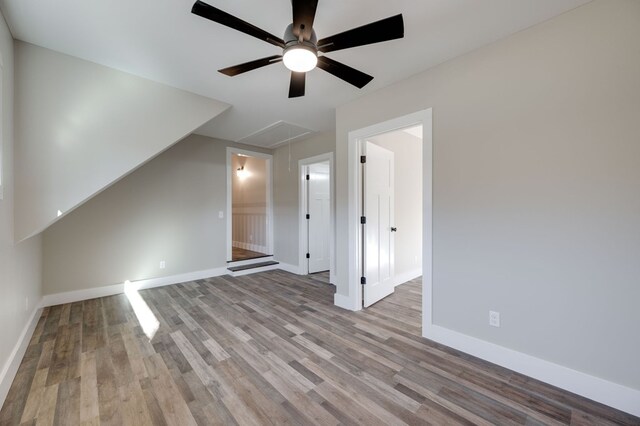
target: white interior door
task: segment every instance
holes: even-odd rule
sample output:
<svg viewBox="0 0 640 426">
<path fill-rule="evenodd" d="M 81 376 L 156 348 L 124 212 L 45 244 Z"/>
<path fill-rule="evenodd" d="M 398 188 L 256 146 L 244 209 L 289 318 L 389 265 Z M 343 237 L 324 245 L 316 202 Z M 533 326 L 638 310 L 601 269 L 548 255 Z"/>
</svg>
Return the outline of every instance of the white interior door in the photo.
<svg viewBox="0 0 640 426">
<path fill-rule="evenodd" d="M 363 228 L 363 243 L 364 248 L 363 259 L 363 267 L 366 283 L 363 287 L 363 298 L 365 308 L 394 292 L 394 234 L 391 230 L 394 226 L 394 153 L 367 141 L 364 147 L 366 158 L 363 173 L 363 214 L 366 218 L 366 223 Z"/>
<path fill-rule="evenodd" d="M 330 270 L 330 167 L 329 162 L 313 164 L 308 166 L 308 204 L 309 220 L 307 220 L 308 226 L 308 241 L 309 251 L 308 272 L 312 273 Z"/>
</svg>

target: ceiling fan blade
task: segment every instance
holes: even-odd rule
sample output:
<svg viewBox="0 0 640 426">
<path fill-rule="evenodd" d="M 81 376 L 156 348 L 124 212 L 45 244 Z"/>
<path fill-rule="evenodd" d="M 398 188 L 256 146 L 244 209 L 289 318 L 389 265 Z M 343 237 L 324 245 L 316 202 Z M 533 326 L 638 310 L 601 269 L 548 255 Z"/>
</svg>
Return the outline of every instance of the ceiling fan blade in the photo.
<svg viewBox="0 0 640 426">
<path fill-rule="evenodd" d="M 324 53 L 334 51 L 392 40 L 404 37 L 404 23 L 402 14 L 394 16 L 356 28 L 325 38 L 318 42 L 318 50 Z"/>
<path fill-rule="evenodd" d="M 260 59 L 237 65 L 226 68 L 219 70 L 219 72 L 229 76 L 235 76 L 249 71 L 282 61 L 282 55 L 276 55 Z"/>
<path fill-rule="evenodd" d="M 291 77 L 289 93 L 289 98 L 301 97 L 305 95 L 305 89 L 306 73 L 302 72 L 295 72 L 291 71 Z"/>
<path fill-rule="evenodd" d="M 207 4 L 199 0 L 197 0 L 192 7 L 192 13 L 202 17 L 226 26 L 257 38 L 279 47 L 284 48 L 284 41 L 280 38 L 273 35 L 255 26 L 240 19 L 221 10 Z"/>
<path fill-rule="evenodd" d="M 325 56 L 319 56 L 317 66 L 327 72 L 361 89 L 369 83 L 373 78 L 373 77 L 339 62 L 333 60 Z"/>
<path fill-rule="evenodd" d="M 318 0 L 292 0 L 293 14 L 293 34 L 298 37 L 302 34 L 304 40 L 310 40 L 312 35 L 313 27 L 317 6 Z"/>
</svg>

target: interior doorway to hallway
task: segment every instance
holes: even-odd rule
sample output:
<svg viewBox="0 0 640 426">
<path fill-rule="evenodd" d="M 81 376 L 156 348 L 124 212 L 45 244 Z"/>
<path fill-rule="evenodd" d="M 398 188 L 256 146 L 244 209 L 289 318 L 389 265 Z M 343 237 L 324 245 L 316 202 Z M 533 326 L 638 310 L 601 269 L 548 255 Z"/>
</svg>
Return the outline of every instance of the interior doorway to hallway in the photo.
<svg viewBox="0 0 640 426">
<path fill-rule="evenodd" d="M 301 275 L 314 274 L 322 272 L 329 272 L 329 281 L 333 284 L 334 247 L 333 230 L 334 222 L 333 155 L 331 153 L 305 159 L 299 161 L 300 179 L 300 226 L 299 230 L 300 240 L 299 246 L 300 256 L 299 262 Z"/>
<path fill-rule="evenodd" d="M 228 175 L 227 226 L 228 230 L 227 257 L 229 262 L 236 262 L 272 256 L 273 252 L 272 236 L 271 165 L 271 155 L 229 148 L 227 153 Z"/>
</svg>

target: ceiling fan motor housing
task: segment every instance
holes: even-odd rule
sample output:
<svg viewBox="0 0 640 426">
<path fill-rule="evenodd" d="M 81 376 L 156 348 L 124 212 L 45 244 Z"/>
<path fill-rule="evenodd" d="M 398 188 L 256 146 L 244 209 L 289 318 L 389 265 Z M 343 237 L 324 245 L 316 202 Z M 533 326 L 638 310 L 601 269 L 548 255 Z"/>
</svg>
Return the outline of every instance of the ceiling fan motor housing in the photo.
<svg viewBox="0 0 640 426">
<path fill-rule="evenodd" d="M 293 48 L 304 48 L 311 51 L 317 55 L 317 39 L 315 31 L 312 30 L 312 37 L 308 40 L 301 40 L 294 34 L 293 29 L 293 24 L 291 24 L 286 28 L 283 39 L 285 43 L 284 53 Z"/>
</svg>

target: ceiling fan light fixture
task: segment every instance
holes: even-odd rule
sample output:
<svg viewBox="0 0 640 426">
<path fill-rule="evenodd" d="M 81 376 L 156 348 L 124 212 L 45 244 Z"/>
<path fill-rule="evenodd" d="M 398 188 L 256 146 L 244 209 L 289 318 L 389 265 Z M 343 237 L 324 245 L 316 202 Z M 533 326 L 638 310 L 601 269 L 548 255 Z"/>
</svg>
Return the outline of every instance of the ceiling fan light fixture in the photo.
<svg viewBox="0 0 640 426">
<path fill-rule="evenodd" d="M 284 52 L 283 59 L 285 67 L 294 72 L 308 72 L 312 70 L 316 67 L 318 61 L 317 52 L 313 49 L 302 44 L 298 44 L 287 48 Z"/>
<path fill-rule="evenodd" d="M 283 49 L 283 55 L 274 55 L 218 70 L 219 72 L 228 76 L 235 76 L 282 61 L 291 72 L 289 91 L 289 98 L 297 98 L 305 95 L 306 73 L 317 67 L 360 89 L 367 85 L 374 77 L 323 55 L 331 52 L 404 38 L 404 22 L 402 14 L 383 19 L 318 40 L 317 36 L 313 28 L 316 12 L 319 0 L 291 0 L 292 8 L 292 23 L 288 25 L 282 38 L 276 36 L 234 16 L 200 0 L 196 0 L 192 8 L 192 13 L 201 17 L 225 26 Z M 318 57 L 318 52 L 324 54 Z"/>
</svg>

